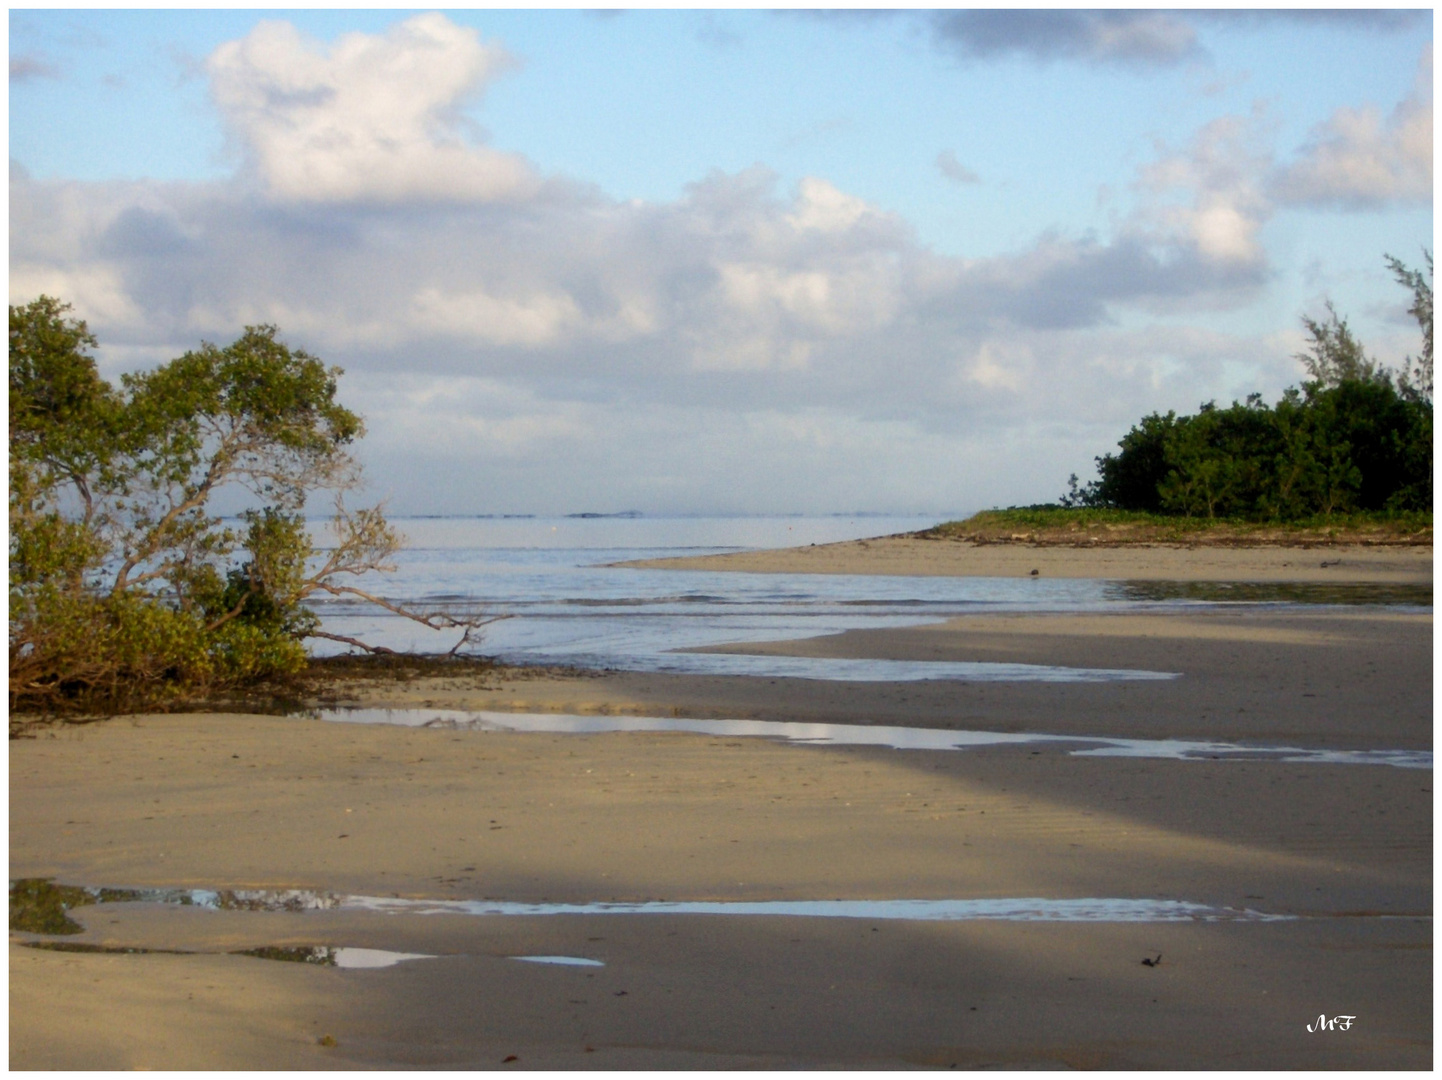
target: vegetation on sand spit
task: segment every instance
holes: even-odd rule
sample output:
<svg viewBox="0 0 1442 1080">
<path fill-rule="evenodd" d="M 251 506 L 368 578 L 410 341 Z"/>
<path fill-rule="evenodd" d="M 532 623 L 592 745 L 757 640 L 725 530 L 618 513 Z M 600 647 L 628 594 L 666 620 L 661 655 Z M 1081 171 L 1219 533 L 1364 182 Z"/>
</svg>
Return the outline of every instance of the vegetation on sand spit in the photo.
<svg viewBox="0 0 1442 1080">
<path fill-rule="evenodd" d="M 1180 544 L 1202 546 L 1309 546 L 1343 544 L 1384 545 L 1430 545 L 1432 541 L 1432 516 L 1430 512 L 1336 514 L 1282 523 L 1239 519 L 1187 517 L 1103 508 L 1071 508 L 1050 504 L 981 512 L 963 521 L 945 523 L 918 534 L 919 538 L 961 540 L 976 543 L 1023 543 L 1064 546 L 1109 546 L 1131 544 Z"/>
<path fill-rule="evenodd" d="M 1327 320 L 1302 319 L 1310 344 L 1298 357 L 1310 376 L 1300 387 L 1288 389 L 1274 406 L 1267 406 L 1258 393 L 1225 409 L 1209 402 L 1192 416 L 1151 414 L 1122 437 L 1118 452 L 1097 458 L 1099 478 L 1082 489 L 1073 476 L 1062 506 L 1143 511 L 1159 515 L 1293 523 L 1354 513 L 1430 512 L 1432 504 L 1432 258 L 1428 252 L 1426 276 L 1388 257 L 1397 280 L 1413 291 L 1412 312 L 1423 334 L 1420 354 L 1394 373 L 1371 359 L 1329 303 Z"/>
<path fill-rule="evenodd" d="M 1422 332 L 1422 349 L 1394 373 L 1371 358 L 1330 303 L 1326 320 L 1303 319 L 1309 347 L 1297 357 L 1310 377 L 1269 407 L 1257 393 L 1224 409 L 1208 402 L 1195 415 L 1148 414 L 1121 439 L 1117 452 L 1096 458 L 1099 477 L 1083 487 L 1072 474 L 1069 492 L 1055 505 L 995 511 L 930 531 L 930 535 L 986 540 L 1025 539 L 1054 542 L 1431 542 L 1433 443 L 1432 256 L 1428 252 L 1426 275 L 1387 257 L 1396 279 L 1413 293 L 1410 311 Z"/>
</svg>

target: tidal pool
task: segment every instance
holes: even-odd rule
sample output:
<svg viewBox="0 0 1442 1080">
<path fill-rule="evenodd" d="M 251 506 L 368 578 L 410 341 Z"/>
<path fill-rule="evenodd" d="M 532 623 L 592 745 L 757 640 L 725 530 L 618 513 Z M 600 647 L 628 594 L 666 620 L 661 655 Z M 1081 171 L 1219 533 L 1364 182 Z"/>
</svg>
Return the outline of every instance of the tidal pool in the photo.
<svg viewBox="0 0 1442 1080">
<path fill-rule="evenodd" d="M 213 910 L 306 913 L 322 911 L 358 911 L 392 915 L 514 917 L 678 915 L 693 916 L 769 916 L 917 921 L 1144 922 L 1280 921 L 1295 917 L 1175 900 L 1140 898 L 1034 898 L 712 901 L 667 901 L 561 903 L 484 900 L 441 900 L 340 894 L 317 890 L 111 889 L 58 885 L 46 879 L 25 879 L 11 883 L 13 929 L 16 892 L 33 897 L 52 892 L 88 897 L 83 903 L 143 902 L 181 905 Z M 354 967 L 380 966 L 424 955 L 326 947 L 271 948 L 247 951 L 251 955 Z M 582 962 L 582 958 L 519 958 L 539 962 Z M 367 963 L 368 957 L 396 957 L 386 962 Z M 342 964 L 340 953 L 349 953 L 348 962 Z"/>
<path fill-rule="evenodd" d="M 29 878 L 10 881 L 9 892 L 9 929 L 14 931 L 52 935 L 80 934 L 85 929 L 67 913 L 79 907 L 111 903 L 160 903 L 229 911 L 298 912 L 333 909 L 339 906 L 342 898 L 334 894 L 309 890 L 224 890 L 91 887 L 59 884 L 50 879 Z M 94 951 L 101 947 L 73 944 L 73 951 Z"/>
<path fill-rule="evenodd" d="M 403 961 L 434 958 L 432 954 L 414 954 L 345 946 L 265 946 L 251 949 L 235 950 L 230 954 L 276 961 L 302 963 L 346 969 L 371 969 L 389 967 Z M 24 941 L 19 943 L 25 947 L 49 951 L 102 954 L 134 955 L 151 954 L 186 955 L 213 955 L 201 950 L 185 950 L 132 946 L 112 946 L 80 942 Z"/>
<path fill-rule="evenodd" d="M 416 954 L 347 946 L 301 946 L 281 947 L 271 946 L 237 951 L 232 955 L 242 955 L 271 960 L 304 963 L 346 969 L 373 969 L 390 967 L 404 961 L 435 958 L 432 954 Z"/>
<path fill-rule="evenodd" d="M 329 721 L 441 728 L 459 730 L 590 734 L 610 732 L 649 732 L 678 731 L 726 737 L 757 737 L 811 745 L 888 747 L 900 750 L 963 750 L 986 746 L 1056 744 L 1079 758 L 1109 756 L 1174 760 L 1269 760 L 1290 763 L 1387 766 L 1432 769 L 1432 752 L 1416 750 L 1336 750 L 1175 739 L 1151 739 L 952 730 L 895 726 L 605 715 L 531 714 L 435 709 L 322 709 L 305 715 Z"/>
<path fill-rule="evenodd" d="M 755 916 L 917 921 L 962 921 L 985 920 L 1040 922 L 1263 922 L 1291 920 L 1294 916 L 1262 913 L 1248 909 L 1225 908 L 1184 901 L 1123 898 L 1053 899 L 1048 898 L 844 900 L 705 901 L 655 901 L 573 904 L 454 900 L 422 900 L 349 896 L 343 906 L 390 914 L 548 917 L 571 915 L 634 915 Z"/>
</svg>

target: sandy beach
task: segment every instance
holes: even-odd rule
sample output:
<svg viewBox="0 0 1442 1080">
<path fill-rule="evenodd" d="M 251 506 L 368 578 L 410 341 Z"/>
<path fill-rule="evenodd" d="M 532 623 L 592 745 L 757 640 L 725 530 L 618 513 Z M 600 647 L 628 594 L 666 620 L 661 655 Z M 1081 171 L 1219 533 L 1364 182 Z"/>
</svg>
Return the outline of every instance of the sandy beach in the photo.
<svg viewBox="0 0 1442 1080">
<path fill-rule="evenodd" d="M 724 570 L 762 573 L 875 574 L 1004 577 L 1038 576 L 1136 581 L 1189 581 L 1430 584 L 1432 579 L 1432 546 L 1319 545 L 1314 547 L 1182 545 L 1178 544 L 1078 545 L 1014 543 L 978 543 L 962 540 L 896 536 L 768 551 L 748 551 L 719 555 L 633 561 L 623 564 L 639 568 Z"/>
<path fill-rule="evenodd" d="M 268 912 L 143 903 L 97 903 L 71 910 L 83 933 L 47 940 L 145 952 L 60 952 L 25 947 L 45 936 L 11 929 L 11 1068 L 1414 1068 L 1432 1067 L 1432 770 L 1250 759 L 1169 760 L 1076 755 L 1062 742 L 940 751 L 811 746 L 689 733 L 526 734 L 334 723 L 310 718 L 208 713 L 125 717 L 10 743 L 10 876 L 88 886 L 309 891 L 326 895 L 571 904 L 656 901 L 1095 899 L 1186 901 L 1230 916 L 1169 922 L 922 921 L 765 915 L 592 914 L 468 916 L 336 909 Z M 335 685 L 334 703 L 378 707 L 777 720 L 1361 750 L 1432 749 L 1432 615 L 1356 606 L 1166 613 L 985 615 L 922 626 L 726 648 L 802 656 L 971 660 L 1173 672 L 1176 679 L 1082 683 L 924 681 L 877 683 L 631 673 L 521 673 Z M 1067 549 L 886 540 L 722 557 L 690 566 L 839 573 L 1040 574 L 1164 581 L 1250 581 L 1431 586 L 1431 549 Z M 432 956 L 373 970 L 275 962 L 235 950 L 326 945 Z M 516 961 L 538 954 L 601 961 L 586 967 Z M 1321 1014 L 1355 1016 L 1347 1029 L 1308 1031 Z"/>
</svg>

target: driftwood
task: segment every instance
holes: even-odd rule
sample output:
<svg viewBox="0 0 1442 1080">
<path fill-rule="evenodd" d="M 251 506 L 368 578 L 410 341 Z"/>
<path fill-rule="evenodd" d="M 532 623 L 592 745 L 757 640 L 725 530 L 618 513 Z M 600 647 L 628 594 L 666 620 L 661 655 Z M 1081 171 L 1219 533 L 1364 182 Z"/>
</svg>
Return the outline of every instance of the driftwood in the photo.
<svg viewBox="0 0 1442 1080">
<path fill-rule="evenodd" d="M 358 598 L 390 612 L 421 624 L 432 630 L 459 629 L 463 631 L 459 640 L 445 655 L 449 657 L 454 656 L 472 640 L 472 635 L 485 626 L 512 617 L 508 614 L 495 615 L 481 614 L 462 615 L 447 609 L 428 612 L 419 611 L 352 586 L 338 585 L 319 581 L 314 590 L 337 596 L 348 596 Z M 396 651 L 383 646 L 373 646 L 358 639 L 313 629 L 307 636 L 331 640 L 357 647 L 369 653 L 394 655 Z"/>
</svg>

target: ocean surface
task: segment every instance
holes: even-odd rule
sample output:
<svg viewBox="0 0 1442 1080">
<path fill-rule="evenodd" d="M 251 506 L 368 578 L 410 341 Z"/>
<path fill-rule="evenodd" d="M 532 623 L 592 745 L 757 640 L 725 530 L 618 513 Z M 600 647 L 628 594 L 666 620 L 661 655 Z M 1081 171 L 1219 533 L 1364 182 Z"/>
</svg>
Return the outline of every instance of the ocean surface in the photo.
<svg viewBox="0 0 1442 1080">
<path fill-rule="evenodd" d="M 505 618 L 484 628 L 466 651 L 517 663 L 701 674 L 739 674 L 872 681 L 938 678 L 1082 680 L 1171 677 L 1171 673 L 1054 668 L 1031 665 L 812 659 L 677 651 L 726 644 L 805 638 L 847 630 L 926 624 L 969 612 L 1151 610 L 1229 602 L 1268 604 L 1307 602 L 1305 592 L 1269 594 L 1251 589 L 1198 591 L 1092 580 L 729 573 L 634 569 L 608 565 L 633 560 L 816 544 L 916 531 L 938 523 L 937 517 L 855 516 L 813 517 L 635 517 L 411 518 L 392 521 L 408 539 L 394 574 L 369 576 L 356 584 L 389 600 L 424 610 L 445 609 Z M 324 630 L 399 650 L 447 653 L 461 637 L 458 630 L 433 631 L 368 603 L 346 600 L 317 602 Z M 313 648 L 321 655 L 347 650 L 339 644 L 317 639 Z M 1371 597 L 1384 600 L 1420 602 L 1416 594 Z"/>
</svg>

